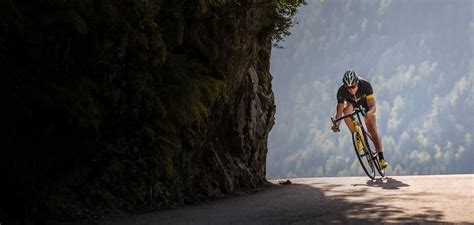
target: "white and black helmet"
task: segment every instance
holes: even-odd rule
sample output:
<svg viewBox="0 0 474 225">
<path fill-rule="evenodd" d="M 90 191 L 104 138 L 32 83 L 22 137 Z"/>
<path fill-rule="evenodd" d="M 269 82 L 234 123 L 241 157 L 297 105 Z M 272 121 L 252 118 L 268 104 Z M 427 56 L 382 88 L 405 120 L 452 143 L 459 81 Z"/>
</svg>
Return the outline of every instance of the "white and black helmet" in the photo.
<svg viewBox="0 0 474 225">
<path fill-rule="evenodd" d="M 343 78 L 343 83 L 348 86 L 350 86 L 358 83 L 359 78 L 358 77 L 358 76 L 354 70 L 350 69 L 345 72 Z"/>
</svg>

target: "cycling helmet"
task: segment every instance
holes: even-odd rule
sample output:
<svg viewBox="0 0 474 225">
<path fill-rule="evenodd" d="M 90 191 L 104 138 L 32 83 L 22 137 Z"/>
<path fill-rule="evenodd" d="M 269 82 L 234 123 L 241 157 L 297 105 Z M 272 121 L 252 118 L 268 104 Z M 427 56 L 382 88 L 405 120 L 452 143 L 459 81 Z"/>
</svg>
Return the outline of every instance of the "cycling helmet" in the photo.
<svg viewBox="0 0 474 225">
<path fill-rule="evenodd" d="M 352 85 L 357 84 L 359 79 L 358 76 L 354 70 L 350 69 L 345 72 L 343 78 L 343 83 L 348 86 Z"/>
</svg>

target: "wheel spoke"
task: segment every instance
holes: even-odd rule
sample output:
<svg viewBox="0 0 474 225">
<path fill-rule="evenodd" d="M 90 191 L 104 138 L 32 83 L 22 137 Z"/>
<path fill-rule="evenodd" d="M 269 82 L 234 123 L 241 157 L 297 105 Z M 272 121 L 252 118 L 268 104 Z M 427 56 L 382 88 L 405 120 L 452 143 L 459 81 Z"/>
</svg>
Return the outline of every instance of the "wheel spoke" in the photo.
<svg viewBox="0 0 474 225">
<path fill-rule="evenodd" d="M 375 179 L 375 168 L 370 152 L 363 140 L 364 140 L 359 133 L 355 132 L 354 132 L 352 136 L 355 151 L 359 161 L 364 171 L 370 179 Z M 363 148 L 364 153 L 360 155 L 359 156 L 358 148 L 359 146 Z M 360 143 L 359 145 L 358 141 L 359 139 Z"/>
<path fill-rule="evenodd" d="M 365 132 L 368 138 L 367 139 L 368 144 L 373 154 L 372 153 L 372 158 L 375 165 L 374 165 L 376 170 L 377 170 L 380 175 L 380 176 L 384 177 L 385 176 L 385 172 L 381 167 L 379 161 L 378 153 L 376 152 L 374 142 L 373 144 L 373 139 L 370 135 L 369 133 Z"/>
</svg>

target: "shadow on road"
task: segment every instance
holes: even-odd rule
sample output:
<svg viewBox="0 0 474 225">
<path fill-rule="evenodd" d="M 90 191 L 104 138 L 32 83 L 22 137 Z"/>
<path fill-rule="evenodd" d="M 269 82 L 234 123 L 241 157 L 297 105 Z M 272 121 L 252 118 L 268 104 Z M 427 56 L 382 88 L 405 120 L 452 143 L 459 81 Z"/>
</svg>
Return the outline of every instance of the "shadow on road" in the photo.
<svg viewBox="0 0 474 225">
<path fill-rule="evenodd" d="M 413 224 L 450 224 L 443 221 L 445 216 L 442 212 L 429 207 L 423 207 L 421 212 L 416 213 L 404 208 L 393 205 L 387 204 L 387 196 L 373 196 L 366 190 L 372 187 L 379 187 L 387 189 L 395 189 L 409 185 L 392 178 L 380 181 L 376 180 L 367 182 L 367 187 L 363 187 L 359 190 L 341 187 L 340 185 L 328 184 L 319 188 L 308 184 L 273 185 L 256 193 L 218 200 L 203 204 L 187 206 L 178 209 L 152 212 L 141 214 L 111 218 L 98 221 L 72 224 L 130 225 L 179 224 L 246 224 L 331 224 L 335 223 L 352 224 L 408 223 Z M 398 194 L 392 198 L 404 198 L 403 194 Z"/>
<path fill-rule="evenodd" d="M 404 187 L 411 186 L 407 184 L 397 180 L 393 178 L 388 177 L 386 178 L 378 178 L 375 180 L 371 180 L 367 181 L 367 186 L 374 187 L 380 187 L 384 189 L 400 189 L 400 187 Z"/>
<path fill-rule="evenodd" d="M 337 185 L 325 185 L 321 189 L 310 185 L 292 184 L 279 190 L 275 194 L 282 197 L 280 207 L 283 205 L 289 208 L 295 208 L 295 210 L 281 211 L 282 215 L 283 224 L 325 224 L 330 223 L 369 224 L 392 223 L 429 224 L 450 224 L 442 221 L 444 216 L 443 212 L 427 207 L 423 208 L 423 213 L 414 213 L 403 208 L 379 203 L 384 202 L 384 198 L 368 196 L 368 192 L 361 190 L 354 192 L 354 190 L 341 191 L 332 189 L 337 188 Z M 409 185 L 395 179 L 390 178 L 383 181 L 376 180 L 368 182 L 367 186 L 381 187 L 385 189 L 396 189 Z M 347 201 L 347 196 L 365 197 L 364 201 Z M 334 196 L 326 196 L 328 192 L 338 193 Z M 292 195 L 284 194 L 292 192 L 299 194 Z"/>
</svg>

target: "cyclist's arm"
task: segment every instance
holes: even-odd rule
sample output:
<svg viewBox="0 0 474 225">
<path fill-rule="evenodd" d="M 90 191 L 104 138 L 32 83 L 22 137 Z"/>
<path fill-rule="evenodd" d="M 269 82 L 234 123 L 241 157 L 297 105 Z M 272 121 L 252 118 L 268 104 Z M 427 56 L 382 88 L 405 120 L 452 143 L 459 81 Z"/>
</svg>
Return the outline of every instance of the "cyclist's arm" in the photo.
<svg viewBox="0 0 474 225">
<path fill-rule="evenodd" d="M 337 119 L 339 118 L 343 115 L 344 103 L 337 103 L 336 106 L 336 112 L 334 118 Z M 339 125 L 341 122 L 342 121 L 338 121 L 336 124 L 337 124 L 338 127 Z"/>
<path fill-rule="evenodd" d="M 336 95 L 337 103 L 335 109 L 336 107 L 334 118 L 337 119 L 343 116 L 344 105 L 345 99 L 346 98 L 344 94 L 345 89 L 344 85 L 341 85 L 338 90 Z M 336 123 L 337 128 L 341 122 L 342 121 L 339 121 L 337 122 Z"/>
<path fill-rule="evenodd" d="M 376 106 L 374 92 L 371 84 L 367 82 L 366 83 L 366 87 L 365 85 L 367 95 L 366 98 L 367 104 L 369 108 L 368 114 L 375 114 L 376 110 Z"/>
<path fill-rule="evenodd" d="M 375 114 L 376 110 L 376 104 L 374 95 L 373 94 L 368 96 L 367 97 L 367 104 L 369 107 L 369 111 L 366 113 Z"/>
</svg>

